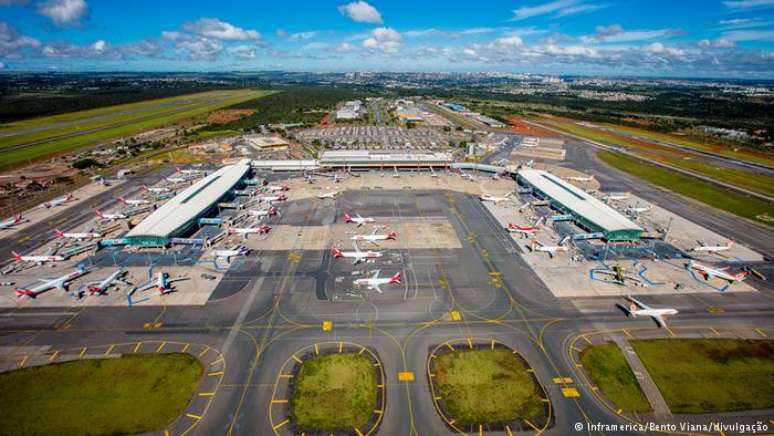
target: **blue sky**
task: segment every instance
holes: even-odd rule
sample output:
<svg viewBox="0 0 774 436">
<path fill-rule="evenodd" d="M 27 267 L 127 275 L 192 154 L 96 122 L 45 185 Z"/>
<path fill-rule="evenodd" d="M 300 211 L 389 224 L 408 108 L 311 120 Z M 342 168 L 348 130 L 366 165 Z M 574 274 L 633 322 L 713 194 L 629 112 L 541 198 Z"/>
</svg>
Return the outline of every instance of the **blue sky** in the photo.
<svg viewBox="0 0 774 436">
<path fill-rule="evenodd" d="M 486 71 L 570 74 L 774 78 L 774 0 L 536 0 L 522 1 L 482 0 L 376 1 L 246 1 L 165 0 L 161 1 L 67 0 L 0 0 L 0 68 L 7 70 L 114 71 L 213 71 L 282 69 L 300 71 Z"/>
</svg>

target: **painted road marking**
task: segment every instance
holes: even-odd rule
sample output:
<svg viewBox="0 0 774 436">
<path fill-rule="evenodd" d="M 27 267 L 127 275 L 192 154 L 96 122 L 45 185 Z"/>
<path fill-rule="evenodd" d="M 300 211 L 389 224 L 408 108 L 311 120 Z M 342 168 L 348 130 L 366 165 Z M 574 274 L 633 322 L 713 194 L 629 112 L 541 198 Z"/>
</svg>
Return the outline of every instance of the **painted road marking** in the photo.
<svg viewBox="0 0 774 436">
<path fill-rule="evenodd" d="M 80 358 L 86 353 L 87 349 L 87 347 L 83 347 L 79 355 L 79 359 Z"/>
<path fill-rule="evenodd" d="M 273 425 L 273 430 L 275 430 L 283 426 L 289 422 L 289 419 L 285 419 L 285 420 L 274 426 Z"/>
<path fill-rule="evenodd" d="M 112 351 L 115 345 L 116 344 L 111 344 L 107 349 L 105 352 L 105 355 L 109 355 Z"/>
<path fill-rule="evenodd" d="M 21 361 L 19 367 L 24 367 L 29 357 L 28 355 L 25 355 Z"/>
<path fill-rule="evenodd" d="M 224 371 L 220 371 L 216 372 L 212 372 L 207 374 L 209 376 L 216 376 L 223 375 L 224 373 Z"/>
<path fill-rule="evenodd" d="M 314 344 L 315 354 L 318 355 L 319 355 L 319 344 L 317 343 Z"/>
<path fill-rule="evenodd" d="M 755 328 L 754 330 L 761 336 L 765 338 L 766 336 L 767 338 L 765 331 L 760 328 Z"/>
<path fill-rule="evenodd" d="M 407 382 L 414 381 L 415 377 L 414 372 L 410 371 L 404 371 L 398 373 L 398 380 L 401 381 Z"/>
<path fill-rule="evenodd" d="M 452 351 L 454 351 L 455 350 L 453 346 L 448 342 L 447 342 L 443 345 L 445 345 Z"/>
<path fill-rule="evenodd" d="M 200 357 L 200 358 L 206 354 L 210 349 L 210 348 L 208 345 L 203 351 L 199 353 L 198 357 Z"/>
<path fill-rule="evenodd" d="M 322 324 L 322 330 L 328 332 L 326 331 L 331 331 L 333 327 L 333 322 L 331 321 L 323 321 Z"/>
<path fill-rule="evenodd" d="M 181 353 L 185 353 L 188 349 L 190 345 L 190 343 L 186 343 L 183 348 L 182 347 Z"/>
<path fill-rule="evenodd" d="M 283 403 L 288 403 L 288 400 L 286 399 L 275 399 L 270 402 L 274 404 L 276 403 L 285 404 Z"/>
<path fill-rule="evenodd" d="M 450 312 L 450 317 L 452 321 L 460 321 L 462 318 L 460 311 L 454 310 Z"/>
<path fill-rule="evenodd" d="M 279 378 L 293 378 L 293 374 L 280 374 Z"/>
<path fill-rule="evenodd" d="M 135 347 L 133 351 L 133 353 L 137 353 L 137 352 L 142 344 L 142 342 L 138 342 Z"/>
<path fill-rule="evenodd" d="M 298 363 L 302 363 L 304 362 L 295 355 L 292 355 L 292 358 Z"/>
<path fill-rule="evenodd" d="M 202 416 L 197 415 L 189 413 L 187 413 L 186 416 L 197 420 L 201 420 L 202 418 Z"/>
<path fill-rule="evenodd" d="M 156 353 L 162 352 L 161 351 L 164 347 L 166 345 L 166 341 L 163 341 L 159 346 L 156 351 Z"/>
<path fill-rule="evenodd" d="M 59 352 L 58 350 L 57 350 L 52 353 L 52 354 L 49 358 L 49 362 L 53 361 L 58 356 Z"/>
<path fill-rule="evenodd" d="M 562 388 L 561 391 L 564 397 L 567 398 L 573 398 L 578 397 L 581 395 L 580 394 L 576 388 L 568 387 L 570 388 Z"/>
<path fill-rule="evenodd" d="M 199 396 L 204 397 L 214 396 L 215 394 L 215 392 L 207 392 L 205 393 L 199 393 Z"/>
</svg>

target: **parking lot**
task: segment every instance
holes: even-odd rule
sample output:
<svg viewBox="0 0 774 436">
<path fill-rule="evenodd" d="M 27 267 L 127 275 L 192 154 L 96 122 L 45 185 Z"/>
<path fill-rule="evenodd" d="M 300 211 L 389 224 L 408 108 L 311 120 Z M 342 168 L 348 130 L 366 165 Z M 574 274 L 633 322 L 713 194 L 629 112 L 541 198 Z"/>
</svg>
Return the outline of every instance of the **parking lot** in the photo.
<svg viewBox="0 0 774 436">
<path fill-rule="evenodd" d="M 437 130 L 422 128 L 412 128 L 377 126 L 348 126 L 344 127 L 317 128 L 302 130 L 296 133 L 297 140 L 308 143 L 317 140 L 335 150 L 340 149 L 370 149 L 374 150 L 391 149 L 407 149 L 436 150 L 447 146 L 451 136 Z"/>
</svg>

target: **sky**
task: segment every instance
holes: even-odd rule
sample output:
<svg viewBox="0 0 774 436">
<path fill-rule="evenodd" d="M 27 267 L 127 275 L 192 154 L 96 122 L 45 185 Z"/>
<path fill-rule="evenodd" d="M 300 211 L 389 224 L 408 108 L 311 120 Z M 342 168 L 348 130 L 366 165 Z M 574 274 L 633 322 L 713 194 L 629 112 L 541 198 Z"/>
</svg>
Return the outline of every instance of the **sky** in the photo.
<svg viewBox="0 0 774 436">
<path fill-rule="evenodd" d="M 277 70 L 323 72 L 373 71 L 422 72 L 503 72 L 557 74 L 774 79 L 774 0 L 475 0 L 364 0 L 346 1 L 308 0 L 283 1 L 247 0 L 0 0 L 0 70 L 15 71 L 240 71 Z"/>
</svg>

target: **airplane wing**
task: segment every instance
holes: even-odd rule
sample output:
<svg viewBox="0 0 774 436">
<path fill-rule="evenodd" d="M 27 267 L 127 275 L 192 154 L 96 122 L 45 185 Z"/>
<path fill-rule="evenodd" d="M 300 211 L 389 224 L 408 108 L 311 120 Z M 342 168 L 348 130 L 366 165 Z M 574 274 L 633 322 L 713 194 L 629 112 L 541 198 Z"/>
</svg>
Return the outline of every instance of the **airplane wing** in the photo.
<svg viewBox="0 0 774 436">
<path fill-rule="evenodd" d="M 695 241 L 700 245 L 698 246 L 704 247 L 706 244 L 705 245 L 704 241 L 700 240 Z"/>
<path fill-rule="evenodd" d="M 167 279 L 167 284 L 170 284 L 177 281 L 182 281 L 187 280 L 190 278 L 188 277 L 187 277 L 182 276 L 178 277 Z"/>
<path fill-rule="evenodd" d="M 646 310 L 650 310 L 652 308 L 651 307 L 630 296 L 627 296 L 626 299 L 630 301 L 642 309 Z"/>
<path fill-rule="evenodd" d="M 364 259 L 361 257 L 356 257 L 354 261 L 353 260 L 353 265 L 356 265 L 362 261 Z"/>
<path fill-rule="evenodd" d="M 660 328 L 665 328 L 667 327 L 665 319 L 660 315 L 653 315 L 652 317 L 653 319 Z"/>
<path fill-rule="evenodd" d="M 548 251 L 549 257 L 551 259 L 553 259 L 554 255 L 554 252 L 552 251 Z"/>
<path fill-rule="evenodd" d="M 376 290 L 377 292 L 381 294 L 383 293 L 378 284 L 375 284 L 370 288 Z"/>
<path fill-rule="evenodd" d="M 373 279 L 377 279 L 379 275 L 380 271 L 381 270 L 376 270 L 373 275 L 372 278 Z"/>
<path fill-rule="evenodd" d="M 156 285 L 155 281 L 151 281 L 147 283 L 136 288 L 135 287 L 135 291 L 143 292 L 144 291 L 152 288 L 156 286 Z"/>
</svg>

